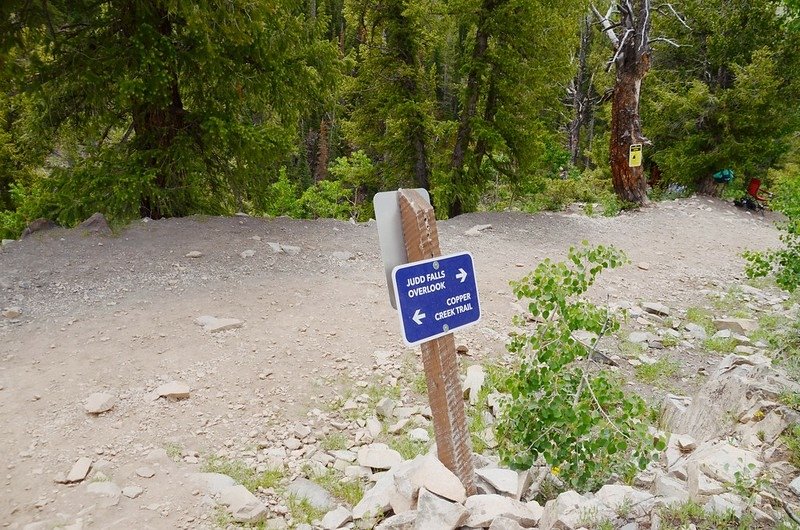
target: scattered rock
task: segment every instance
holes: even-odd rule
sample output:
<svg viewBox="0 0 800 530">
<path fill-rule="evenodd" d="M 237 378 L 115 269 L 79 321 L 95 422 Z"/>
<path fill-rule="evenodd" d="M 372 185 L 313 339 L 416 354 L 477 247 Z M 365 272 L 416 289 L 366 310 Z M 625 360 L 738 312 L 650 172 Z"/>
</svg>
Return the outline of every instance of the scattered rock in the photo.
<svg viewBox="0 0 800 530">
<path fill-rule="evenodd" d="M 221 318 L 205 315 L 198 317 L 195 321 L 195 323 L 200 326 L 206 331 L 213 333 L 240 328 L 243 323 L 241 320 L 230 318 Z"/>
<path fill-rule="evenodd" d="M 451 502 L 431 493 L 423 487 L 419 492 L 416 521 L 414 527 L 415 530 L 454 530 L 462 525 L 466 519 L 469 513 L 465 507 L 460 504 Z"/>
<path fill-rule="evenodd" d="M 134 499 L 138 498 L 143 492 L 143 488 L 133 485 L 135 486 L 128 486 L 122 489 L 122 495 L 129 498 Z"/>
<path fill-rule="evenodd" d="M 411 530 L 414 528 L 414 524 L 417 517 L 417 513 L 415 509 L 414 511 L 405 512 L 401 514 L 395 515 L 384 520 L 379 525 L 375 527 L 375 530 Z"/>
<path fill-rule="evenodd" d="M 392 399 L 388 397 L 384 397 L 377 403 L 375 411 L 378 417 L 390 418 L 395 408 L 395 403 Z"/>
<path fill-rule="evenodd" d="M 88 414 L 99 415 L 112 409 L 116 401 L 115 396 L 102 392 L 98 392 L 90 395 L 87 399 L 84 405 L 85 410 Z"/>
<path fill-rule="evenodd" d="M 613 485 L 607 484 L 595 493 L 595 498 L 617 514 L 625 508 L 629 509 L 637 518 L 644 517 L 649 514 L 656 502 L 655 498 L 651 493 L 639 490 L 627 485 Z"/>
<path fill-rule="evenodd" d="M 137 468 L 135 472 L 137 476 L 144 478 L 151 478 L 155 475 L 155 471 L 151 467 L 147 466 Z"/>
<path fill-rule="evenodd" d="M 211 495 L 218 495 L 228 488 L 237 484 L 237 482 L 232 478 L 230 476 L 218 473 L 191 473 L 189 477 L 190 482 L 197 485 Z"/>
<path fill-rule="evenodd" d="M 336 261 L 348 261 L 355 260 L 355 255 L 349 252 L 345 251 L 336 251 L 331 254 L 331 258 Z"/>
<path fill-rule="evenodd" d="M 63 482 L 66 483 L 72 483 L 79 482 L 85 479 L 92 465 L 92 460 L 87 457 L 80 457 L 73 465 Z"/>
<path fill-rule="evenodd" d="M 656 302 L 645 302 L 641 304 L 642 309 L 646 312 L 655 315 L 665 317 L 670 315 L 670 309 L 663 304 Z"/>
<path fill-rule="evenodd" d="M 350 512 L 347 508 L 341 506 L 328 512 L 323 518 L 321 522 L 321 525 L 324 530 L 336 530 L 342 527 L 347 523 L 352 520 L 352 516 Z"/>
<path fill-rule="evenodd" d="M 11 239 L 7 239 L 3 238 L 0 242 L 0 246 L 4 247 L 11 244 L 15 242 L 15 240 Z"/>
<path fill-rule="evenodd" d="M 103 235 L 107 236 L 112 234 L 112 231 L 106 219 L 103 214 L 98 212 L 94 214 L 80 224 L 79 228 L 83 230 L 87 233 Z"/>
<path fill-rule="evenodd" d="M 380 443 L 374 443 L 360 448 L 358 452 L 358 461 L 359 465 L 376 469 L 389 469 L 403 461 L 402 457 L 399 452 L 389 448 L 386 444 Z"/>
<path fill-rule="evenodd" d="M 646 271 L 650 269 L 650 264 L 647 262 L 639 262 L 637 265 L 638 268 Z"/>
<path fill-rule="evenodd" d="M 190 397 L 190 387 L 186 384 L 181 382 L 173 381 L 158 387 L 155 392 L 158 397 L 163 397 L 169 400 L 175 400 L 186 399 Z"/>
<path fill-rule="evenodd" d="M 426 429 L 420 428 L 415 428 L 409 432 L 409 438 L 413 441 L 417 442 L 426 443 L 430 441 L 430 437 Z"/>
<path fill-rule="evenodd" d="M 519 482 L 519 476 L 517 472 L 509 469 L 495 468 L 481 468 L 475 470 L 475 474 L 487 481 L 500 494 L 519 500 L 518 496 Z"/>
<path fill-rule="evenodd" d="M 9 319 L 14 319 L 19 318 L 22 314 L 22 310 L 18 307 L 9 307 L 4 309 L 0 314 L 3 317 Z"/>
<path fill-rule="evenodd" d="M 656 477 L 653 486 L 653 493 L 662 498 L 664 504 L 683 503 L 689 500 L 689 492 L 686 484 L 680 480 L 664 475 L 660 475 Z"/>
<path fill-rule="evenodd" d="M 628 337 L 628 341 L 634 344 L 639 344 L 647 342 L 651 335 L 651 334 L 647 332 L 633 331 Z"/>
<path fill-rule="evenodd" d="M 241 252 L 240 255 L 243 258 L 250 258 L 254 256 L 255 256 L 255 250 L 249 249 L 248 249 Z"/>
<path fill-rule="evenodd" d="M 493 228 L 491 224 L 485 224 L 483 225 L 476 225 L 466 231 L 465 231 L 464 235 L 469 236 L 480 236 L 483 231 L 492 229 Z"/>
<path fill-rule="evenodd" d="M 20 239 L 24 239 L 37 232 L 41 232 L 49 230 L 57 227 L 56 223 L 52 221 L 45 218 L 40 218 L 35 220 L 26 227 L 21 234 Z"/>
<path fill-rule="evenodd" d="M 796 495 L 800 496 L 800 476 L 798 476 L 792 480 L 789 486 L 790 490 Z"/>
<path fill-rule="evenodd" d="M 250 523 L 254 523 L 265 520 L 267 516 L 267 507 L 257 498 L 243 485 L 236 485 L 228 488 L 223 491 L 220 496 L 220 502 L 228 508 L 229 512 L 234 519 L 239 522 Z"/>
<path fill-rule="evenodd" d="M 469 512 L 469 516 L 463 524 L 468 527 L 488 527 L 495 518 L 502 516 L 518 521 L 522 526 L 533 527 L 539 522 L 532 510 L 522 503 L 513 499 L 501 495 L 488 494 L 470 496 L 465 503 L 465 507 Z M 541 527 L 547 530 L 551 527 Z"/>
<path fill-rule="evenodd" d="M 291 483 L 287 489 L 288 493 L 301 499 L 305 499 L 311 506 L 320 511 L 328 511 L 336 508 L 336 501 L 326 489 L 307 479 L 299 477 Z"/>
<path fill-rule="evenodd" d="M 98 482 L 93 482 L 87 485 L 87 492 L 93 494 L 99 495 L 108 498 L 104 504 L 107 506 L 116 506 L 119 502 L 120 496 L 122 493 L 121 489 L 115 483 L 108 481 L 102 481 Z"/>
<path fill-rule="evenodd" d="M 186 254 L 185 255 L 186 258 L 199 258 L 203 256 L 203 253 L 199 251 L 193 250 L 195 251 L 191 251 Z"/>
<path fill-rule="evenodd" d="M 705 329 L 701 326 L 697 324 L 693 323 L 686 323 L 684 327 L 691 337 L 697 340 L 707 340 L 707 333 Z"/>
<path fill-rule="evenodd" d="M 547 502 L 539 523 L 540 530 L 574 530 L 588 526 L 593 526 L 605 520 L 612 520 L 616 517 L 616 513 L 597 499 L 589 499 L 571 490 L 560 494 L 557 498 Z"/>
<path fill-rule="evenodd" d="M 712 321 L 717 330 L 729 330 L 733 333 L 742 335 L 746 335 L 751 332 L 755 331 L 759 328 L 758 321 L 752 319 L 734 318 L 719 318 Z"/>
</svg>

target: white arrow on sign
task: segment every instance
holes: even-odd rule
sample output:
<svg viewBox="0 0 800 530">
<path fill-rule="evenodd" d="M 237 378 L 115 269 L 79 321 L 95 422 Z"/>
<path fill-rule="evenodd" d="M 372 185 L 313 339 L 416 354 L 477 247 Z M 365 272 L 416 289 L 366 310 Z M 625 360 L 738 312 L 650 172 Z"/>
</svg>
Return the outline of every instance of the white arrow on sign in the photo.
<svg viewBox="0 0 800 530">
<path fill-rule="evenodd" d="M 421 313 L 419 309 L 416 309 L 416 310 L 412 318 L 412 319 L 417 325 L 421 325 L 424 318 L 426 318 L 426 314 L 425 313 Z"/>
<path fill-rule="evenodd" d="M 460 280 L 460 283 L 463 283 L 466 279 L 468 275 L 466 271 L 462 268 L 459 268 L 459 272 L 460 273 L 456 274 L 456 278 Z"/>
</svg>

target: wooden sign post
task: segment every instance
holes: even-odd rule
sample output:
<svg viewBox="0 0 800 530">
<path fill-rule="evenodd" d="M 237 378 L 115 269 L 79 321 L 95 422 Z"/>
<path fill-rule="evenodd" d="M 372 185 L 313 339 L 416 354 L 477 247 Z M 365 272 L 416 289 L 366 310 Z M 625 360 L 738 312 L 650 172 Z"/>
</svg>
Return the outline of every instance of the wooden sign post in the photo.
<svg viewBox="0 0 800 530">
<path fill-rule="evenodd" d="M 422 358 L 425 371 L 430 405 L 432 413 L 439 460 L 460 479 L 468 495 L 475 495 L 474 472 L 470 435 L 467 429 L 462 387 L 460 381 L 454 335 L 452 333 L 421 344 Z M 441 256 L 437 227 L 433 207 L 415 190 L 399 190 L 398 195 L 403 235 L 409 263 Z"/>
</svg>

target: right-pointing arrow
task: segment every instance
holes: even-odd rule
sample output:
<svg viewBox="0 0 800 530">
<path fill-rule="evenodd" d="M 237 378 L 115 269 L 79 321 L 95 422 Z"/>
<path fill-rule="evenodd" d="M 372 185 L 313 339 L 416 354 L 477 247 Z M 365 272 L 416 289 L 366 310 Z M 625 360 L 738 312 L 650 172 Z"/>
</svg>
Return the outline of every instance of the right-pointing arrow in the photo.
<svg viewBox="0 0 800 530">
<path fill-rule="evenodd" d="M 417 325 L 421 325 L 424 318 L 426 318 L 426 314 L 425 313 L 421 313 L 419 309 L 416 309 L 412 319 Z"/>
<path fill-rule="evenodd" d="M 461 281 L 459 283 L 463 283 L 466 279 L 468 275 L 466 271 L 462 268 L 459 268 L 459 273 L 454 276 Z"/>
</svg>

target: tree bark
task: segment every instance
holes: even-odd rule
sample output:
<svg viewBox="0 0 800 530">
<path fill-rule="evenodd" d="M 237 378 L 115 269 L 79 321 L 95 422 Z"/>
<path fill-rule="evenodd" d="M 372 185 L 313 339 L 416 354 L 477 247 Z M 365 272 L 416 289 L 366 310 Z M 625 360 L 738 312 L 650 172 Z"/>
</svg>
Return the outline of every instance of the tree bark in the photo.
<svg viewBox="0 0 800 530">
<path fill-rule="evenodd" d="M 573 119 L 569 126 L 569 133 L 568 146 L 572 165 L 576 166 L 581 155 L 580 141 L 581 135 L 581 130 L 584 126 L 588 118 L 591 105 L 591 92 L 587 64 L 587 57 L 591 41 L 591 14 L 585 18 L 581 31 L 581 38 L 578 56 L 578 71 L 572 83 L 572 93 Z"/>
<path fill-rule="evenodd" d="M 639 114 L 639 102 L 642 81 L 650 68 L 650 53 L 649 36 L 651 17 L 649 0 L 619 2 L 618 9 L 621 18 L 619 25 L 622 33 L 616 40 L 614 63 L 616 67 L 616 74 L 612 104 L 611 136 L 610 141 L 610 157 L 613 187 L 621 200 L 641 205 L 648 205 L 647 188 L 643 166 L 629 167 L 629 152 L 632 144 L 646 144 L 650 142 L 643 136 Z"/>
</svg>

